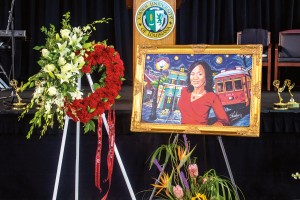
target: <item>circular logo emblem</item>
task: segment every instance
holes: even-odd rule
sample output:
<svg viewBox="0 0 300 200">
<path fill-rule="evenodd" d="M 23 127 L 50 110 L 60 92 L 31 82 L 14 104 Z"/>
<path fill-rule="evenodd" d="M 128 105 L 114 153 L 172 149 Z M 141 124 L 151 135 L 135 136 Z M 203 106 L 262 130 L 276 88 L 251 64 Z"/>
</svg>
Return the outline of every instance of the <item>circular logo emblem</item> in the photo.
<svg viewBox="0 0 300 200">
<path fill-rule="evenodd" d="M 149 39 L 156 40 L 162 39 L 171 33 L 175 25 L 175 15 L 173 10 L 171 6 L 167 3 L 161 0 L 149 0 L 141 4 L 141 5 L 137 10 L 135 17 L 135 23 L 138 30 L 143 36 Z"/>
</svg>

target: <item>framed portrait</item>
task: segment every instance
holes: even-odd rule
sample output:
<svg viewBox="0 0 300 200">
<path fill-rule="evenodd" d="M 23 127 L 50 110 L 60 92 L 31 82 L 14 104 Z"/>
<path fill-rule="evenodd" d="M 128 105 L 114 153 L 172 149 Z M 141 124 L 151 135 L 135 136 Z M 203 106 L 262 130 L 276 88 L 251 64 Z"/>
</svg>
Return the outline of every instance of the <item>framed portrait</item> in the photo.
<svg viewBox="0 0 300 200">
<path fill-rule="evenodd" d="M 262 55 L 262 45 L 172 45 L 162 46 L 145 45 L 143 46 L 138 46 L 133 93 L 133 104 L 131 122 L 131 131 L 138 132 L 174 133 L 216 135 L 259 137 L 260 120 Z"/>
</svg>

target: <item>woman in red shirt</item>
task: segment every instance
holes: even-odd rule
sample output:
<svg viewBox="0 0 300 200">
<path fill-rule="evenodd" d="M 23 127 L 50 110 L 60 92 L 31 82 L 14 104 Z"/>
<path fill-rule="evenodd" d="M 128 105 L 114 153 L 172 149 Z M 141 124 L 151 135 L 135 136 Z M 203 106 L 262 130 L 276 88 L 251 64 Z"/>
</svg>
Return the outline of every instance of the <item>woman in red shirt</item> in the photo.
<svg viewBox="0 0 300 200">
<path fill-rule="evenodd" d="M 196 61 L 189 67 L 187 77 L 187 87 L 184 87 L 181 92 L 181 97 L 178 102 L 178 106 L 181 113 L 181 124 L 195 124 L 208 125 L 208 118 L 211 107 L 215 114 L 216 118 L 216 122 L 213 123 L 213 125 L 229 125 L 229 121 L 228 117 L 220 100 L 218 95 L 213 92 L 213 81 L 212 72 L 210 66 L 206 62 L 202 61 Z"/>
</svg>

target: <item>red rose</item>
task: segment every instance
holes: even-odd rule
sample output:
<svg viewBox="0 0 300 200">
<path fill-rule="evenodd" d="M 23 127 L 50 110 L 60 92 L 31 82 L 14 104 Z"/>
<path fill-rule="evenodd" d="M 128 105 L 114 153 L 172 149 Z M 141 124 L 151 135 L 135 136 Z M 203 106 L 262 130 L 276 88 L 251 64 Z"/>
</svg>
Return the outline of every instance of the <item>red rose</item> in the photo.
<svg viewBox="0 0 300 200">
<path fill-rule="evenodd" d="M 86 64 L 82 67 L 81 71 L 84 73 L 90 73 L 97 70 L 96 68 L 102 65 L 105 67 L 104 72 L 101 76 L 106 75 L 104 82 L 106 82 L 104 86 L 97 89 L 90 95 L 84 99 L 77 99 L 72 102 L 65 102 L 65 108 L 67 115 L 71 117 L 74 121 L 78 121 L 86 123 L 95 117 L 103 114 L 105 110 L 109 110 L 114 103 L 117 96 L 121 88 L 122 83 L 121 79 L 124 75 L 124 68 L 123 63 L 118 52 L 116 52 L 114 48 L 103 44 L 95 44 L 92 52 L 87 52 L 87 56 L 85 58 Z M 90 112 L 92 108 L 93 112 Z"/>
</svg>

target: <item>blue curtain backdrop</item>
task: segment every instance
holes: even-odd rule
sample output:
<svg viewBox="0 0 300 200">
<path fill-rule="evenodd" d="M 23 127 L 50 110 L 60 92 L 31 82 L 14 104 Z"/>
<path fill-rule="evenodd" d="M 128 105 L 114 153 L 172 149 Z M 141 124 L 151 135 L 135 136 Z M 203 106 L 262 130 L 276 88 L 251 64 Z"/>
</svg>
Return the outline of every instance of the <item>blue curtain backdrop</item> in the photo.
<svg viewBox="0 0 300 200">
<path fill-rule="evenodd" d="M 41 26 L 49 26 L 50 23 L 59 27 L 62 15 L 68 11 L 71 11 L 71 21 L 74 26 L 84 25 L 90 22 L 103 17 L 109 17 L 114 19 L 110 23 L 98 25 L 97 31 L 94 35 L 94 39 L 99 40 L 103 40 L 107 39 L 109 44 L 114 45 L 121 55 L 126 65 L 126 83 L 132 84 L 132 28 L 133 24 L 132 19 L 133 16 L 132 9 L 127 9 L 125 0 L 103 0 L 99 1 L 85 0 L 78 0 L 74 1 L 68 0 L 61 1 L 57 0 L 15 0 L 14 5 L 14 24 L 15 30 L 26 30 L 30 40 L 29 41 L 17 40 L 16 45 L 15 68 L 15 78 L 21 80 L 25 80 L 31 75 L 38 71 L 37 61 L 39 53 L 31 49 L 36 45 L 44 44 L 44 36 L 40 31 Z M 176 44 L 197 44 L 201 43 L 214 44 L 232 44 L 236 42 L 236 32 L 246 28 L 263 28 L 272 32 L 272 44 L 278 41 L 278 32 L 282 30 L 300 28 L 300 12 L 296 12 L 300 5 L 300 1 L 290 0 L 215 0 L 183 0 L 180 7 L 177 11 Z M 8 14 L 11 7 L 12 0 L 0 0 L 0 30 L 5 30 L 8 23 Z M 11 60 L 7 59 L 8 53 L 2 51 L 2 62 L 10 62 Z M 6 64 L 6 71 L 10 71 L 10 64 Z M 1 40 L 8 43 L 7 38 L 0 37 Z"/>
</svg>

